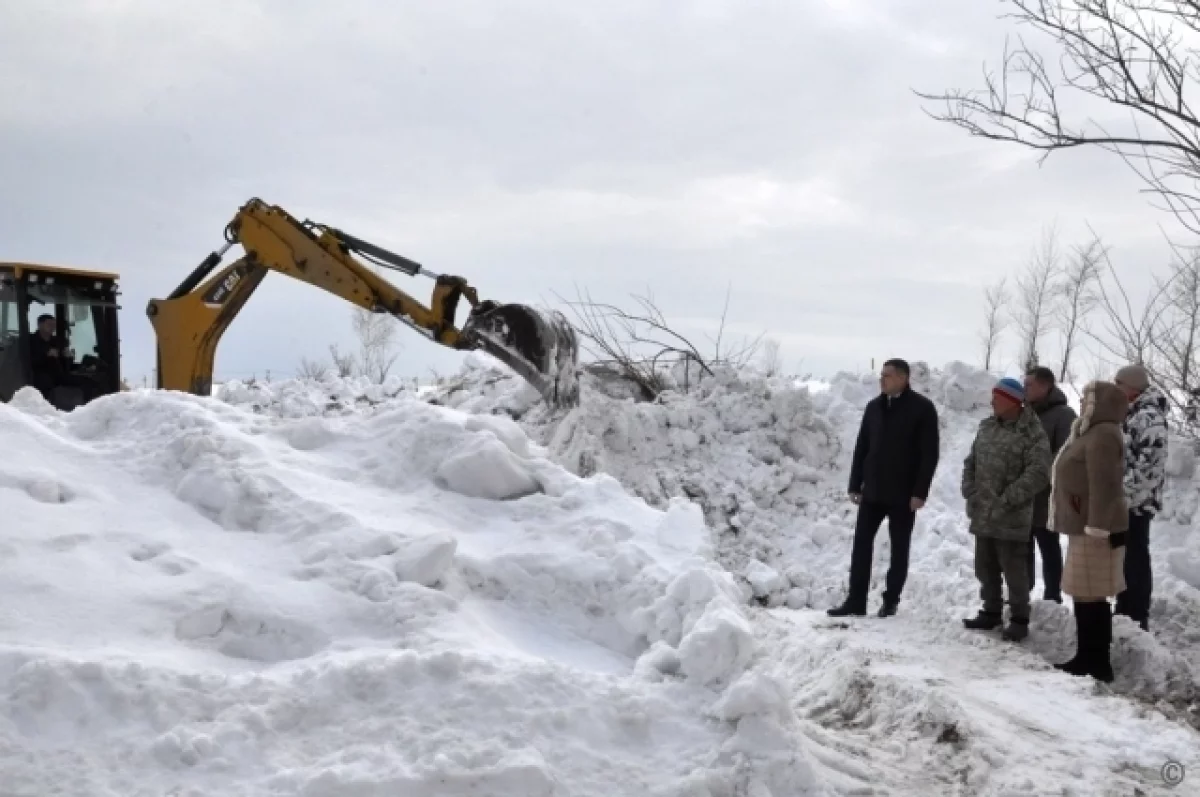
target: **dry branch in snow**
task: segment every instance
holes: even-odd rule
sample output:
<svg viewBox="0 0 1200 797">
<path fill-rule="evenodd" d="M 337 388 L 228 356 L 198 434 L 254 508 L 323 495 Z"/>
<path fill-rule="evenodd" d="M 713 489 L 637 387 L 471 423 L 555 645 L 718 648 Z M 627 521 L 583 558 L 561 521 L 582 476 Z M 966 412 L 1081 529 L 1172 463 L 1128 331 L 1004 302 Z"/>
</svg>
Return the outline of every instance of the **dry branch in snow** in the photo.
<svg viewBox="0 0 1200 797">
<path fill-rule="evenodd" d="M 720 366 L 741 368 L 752 362 L 761 342 L 761 336 L 731 345 L 726 339 L 728 293 L 715 338 L 710 338 L 712 346 L 711 354 L 703 351 L 691 340 L 675 329 L 655 302 L 652 294 L 632 295 L 632 307 L 621 307 L 614 304 L 595 301 L 586 290 L 581 292 L 577 289 L 577 300 L 571 301 L 560 299 L 573 312 L 582 350 L 595 359 L 594 365 L 606 368 L 633 382 L 646 400 L 653 400 L 669 386 L 668 371 L 677 365 L 683 364 L 688 380 L 694 373 L 697 379 L 713 375 L 713 368 Z"/>
</svg>

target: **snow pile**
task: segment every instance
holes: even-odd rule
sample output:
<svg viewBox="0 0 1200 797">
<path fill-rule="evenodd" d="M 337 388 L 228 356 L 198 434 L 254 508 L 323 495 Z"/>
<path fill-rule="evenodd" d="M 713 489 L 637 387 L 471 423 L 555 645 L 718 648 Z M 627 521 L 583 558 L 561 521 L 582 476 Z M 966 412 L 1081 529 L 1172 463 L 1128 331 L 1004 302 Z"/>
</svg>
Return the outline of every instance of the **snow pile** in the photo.
<svg viewBox="0 0 1200 797">
<path fill-rule="evenodd" d="M 846 498 L 848 469 L 864 405 L 879 392 L 875 376 L 839 373 L 822 391 L 756 375 L 719 374 L 683 392 L 669 392 L 653 403 L 635 401 L 604 380 L 585 376 L 583 405 L 565 414 L 548 412 L 521 381 L 481 358 L 467 362 L 457 384 L 433 395 L 434 402 L 513 417 L 561 463 L 575 473 L 609 472 L 631 491 L 657 507 L 683 495 L 699 503 L 716 535 L 720 560 L 737 578 L 746 599 L 766 605 L 822 610 L 839 603 L 845 593 L 856 509 Z M 974 539 L 967 531 L 959 485 L 962 463 L 980 421 L 989 412 L 992 375 L 959 362 L 937 369 L 913 363 L 913 386 L 936 402 L 939 412 L 941 459 L 927 506 L 917 518 L 902 609 L 938 637 L 970 640 L 958 621 L 978 608 L 978 584 L 974 574 Z M 1183 443 L 1174 442 L 1167 502 L 1172 511 L 1155 525 L 1153 547 L 1156 564 L 1155 635 L 1148 638 L 1122 617 L 1116 621 L 1114 654 L 1118 691 L 1184 708 L 1197 705 L 1200 694 L 1200 538 L 1190 527 L 1200 490 Z M 1035 601 L 1032 634 L 1025 647 L 1054 662 L 1070 658 L 1074 649 L 1074 624 L 1069 607 Z M 875 549 L 871 609 L 877 604 L 890 554 L 886 522 L 880 528 Z M 1034 597 L 1041 596 L 1040 565 Z"/>
<path fill-rule="evenodd" d="M 780 795 L 824 793 L 777 680 L 754 671 L 754 634 L 733 578 L 717 566 L 700 508 L 682 498 L 655 507 L 633 498 L 610 475 L 577 476 L 560 467 L 510 419 L 466 414 L 385 390 L 365 414 L 348 411 L 366 392 L 347 385 L 292 382 L 261 388 L 227 385 L 222 400 L 150 391 L 126 392 L 61 415 L 27 389 L 0 410 L 7 455 L 0 471 L 7 520 L 0 548 L 0 759 L 5 760 L 5 793 L 233 794 Z"/>
</svg>

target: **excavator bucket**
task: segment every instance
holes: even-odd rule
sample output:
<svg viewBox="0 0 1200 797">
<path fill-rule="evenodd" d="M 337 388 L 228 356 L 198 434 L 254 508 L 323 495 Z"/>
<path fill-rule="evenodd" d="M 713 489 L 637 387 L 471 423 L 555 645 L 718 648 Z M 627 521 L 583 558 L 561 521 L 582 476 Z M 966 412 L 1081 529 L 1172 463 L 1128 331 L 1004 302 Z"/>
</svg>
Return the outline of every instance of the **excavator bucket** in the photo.
<svg viewBox="0 0 1200 797">
<path fill-rule="evenodd" d="M 555 311 L 542 312 L 522 303 L 502 304 L 484 300 L 474 308 L 463 327 L 462 336 L 468 347 L 483 350 L 505 363 L 536 388 L 548 405 L 558 408 L 577 406 L 579 400 L 578 373 L 578 338 L 575 330 L 562 313 Z"/>
</svg>

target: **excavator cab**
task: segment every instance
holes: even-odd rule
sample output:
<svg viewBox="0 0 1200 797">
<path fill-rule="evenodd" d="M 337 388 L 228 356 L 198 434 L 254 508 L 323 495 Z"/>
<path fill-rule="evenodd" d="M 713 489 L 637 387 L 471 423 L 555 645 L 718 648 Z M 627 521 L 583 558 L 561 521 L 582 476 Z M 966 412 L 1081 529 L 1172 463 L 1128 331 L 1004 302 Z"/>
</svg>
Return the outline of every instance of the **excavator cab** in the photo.
<svg viewBox="0 0 1200 797">
<path fill-rule="evenodd" d="M 97 397 L 119 391 L 121 382 L 118 324 L 118 274 L 23 263 L 0 263 L 0 401 L 8 402 L 21 387 L 34 386 L 56 407 L 66 412 Z M 38 340 L 38 319 L 48 316 L 53 319 L 51 338 Z M 54 357 L 44 356 L 53 350 Z"/>
</svg>

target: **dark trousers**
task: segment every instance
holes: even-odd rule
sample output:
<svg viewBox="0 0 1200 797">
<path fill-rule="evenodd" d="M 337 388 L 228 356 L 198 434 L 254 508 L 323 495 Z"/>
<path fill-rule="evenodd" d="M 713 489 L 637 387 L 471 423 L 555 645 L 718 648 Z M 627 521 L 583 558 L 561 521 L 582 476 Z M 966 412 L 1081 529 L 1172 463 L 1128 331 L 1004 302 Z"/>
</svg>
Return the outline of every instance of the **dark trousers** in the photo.
<svg viewBox="0 0 1200 797">
<path fill-rule="evenodd" d="M 888 521 L 890 545 L 890 562 L 886 577 L 886 589 L 883 595 L 885 601 L 891 603 L 898 602 L 907 578 L 911 538 L 916 516 L 908 505 L 895 506 L 864 501 L 859 506 L 852 551 L 850 572 L 849 601 L 854 605 L 865 608 L 870 582 L 875 537 L 883 519 Z"/>
<path fill-rule="evenodd" d="M 1025 540 L 1002 540 L 989 537 L 976 536 L 975 557 L 975 572 L 980 584 L 980 595 L 984 612 L 996 615 L 1002 614 L 1004 603 L 1003 587 L 1007 584 L 1011 619 L 1020 622 L 1027 622 L 1030 616 L 1029 588 L 1027 565 L 1028 552 L 1032 547 L 1032 542 Z"/>
<path fill-rule="evenodd" d="M 1124 568 L 1126 589 L 1118 594 L 1114 613 L 1127 616 L 1139 624 L 1143 630 L 1148 630 L 1148 620 L 1152 596 L 1152 575 L 1149 539 L 1152 516 L 1129 513 L 1129 527 L 1126 537 Z"/>
<path fill-rule="evenodd" d="M 1030 534 L 1042 556 L 1042 571 L 1045 584 L 1043 595 L 1046 600 L 1061 600 L 1061 581 L 1063 569 L 1063 555 L 1059 535 L 1055 532 L 1035 527 Z M 1036 583 L 1035 547 L 1031 543 L 1027 559 L 1030 590 Z"/>
</svg>

